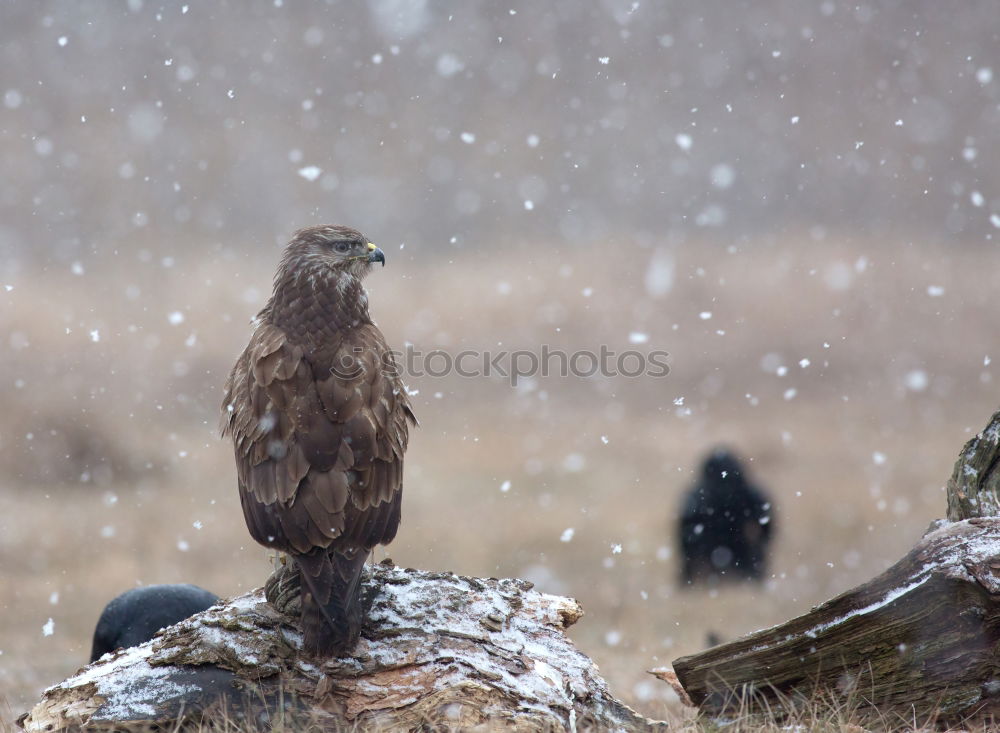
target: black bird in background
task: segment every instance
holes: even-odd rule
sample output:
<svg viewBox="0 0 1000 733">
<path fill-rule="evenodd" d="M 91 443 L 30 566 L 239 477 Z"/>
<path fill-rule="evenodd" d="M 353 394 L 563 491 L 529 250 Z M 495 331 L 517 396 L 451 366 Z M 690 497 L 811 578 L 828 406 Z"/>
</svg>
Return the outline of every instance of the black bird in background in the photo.
<svg viewBox="0 0 1000 733">
<path fill-rule="evenodd" d="M 118 648 L 128 648 L 149 641 L 158 630 L 179 622 L 214 605 L 218 598 L 215 594 L 191 584 L 168 584 L 142 587 L 123 592 L 106 605 L 98 621 L 94 634 L 90 663 Z"/>
<path fill-rule="evenodd" d="M 747 479 L 745 470 L 736 456 L 726 448 L 716 448 L 704 461 L 701 477 L 685 496 L 679 526 L 679 537 L 682 563 L 680 580 L 686 585 L 704 581 L 715 583 L 724 580 L 743 580 L 762 581 L 767 571 L 768 547 L 774 531 L 772 505 L 766 494 Z"/>
</svg>

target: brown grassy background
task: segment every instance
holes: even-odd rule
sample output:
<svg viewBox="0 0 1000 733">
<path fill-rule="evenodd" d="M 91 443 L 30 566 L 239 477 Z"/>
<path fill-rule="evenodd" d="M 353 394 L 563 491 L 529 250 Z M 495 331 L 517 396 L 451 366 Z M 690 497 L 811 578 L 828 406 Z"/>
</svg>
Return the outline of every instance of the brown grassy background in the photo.
<svg viewBox="0 0 1000 733">
<path fill-rule="evenodd" d="M 215 434 L 222 379 L 249 336 L 248 320 L 266 299 L 280 243 L 297 227 L 327 221 L 359 227 L 388 252 L 388 266 L 370 278 L 373 312 L 392 343 L 421 349 L 628 349 L 633 331 L 649 335 L 638 348 L 670 351 L 672 372 L 665 379 L 546 378 L 509 387 L 503 379 L 410 378 L 420 422 L 407 456 L 404 525 L 388 553 L 401 564 L 531 578 L 544 590 L 577 596 L 588 613 L 572 636 L 596 659 L 618 695 L 652 716 L 673 710 L 673 696 L 644 670 L 703 647 L 708 630 L 729 638 L 785 619 L 877 573 L 902 554 L 945 509 L 942 489 L 958 450 L 1000 402 L 995 377 L 1000 208 L 1000 71 L 996 63 L 996 10 L 988 3 L 709 0 L 689 5 L 611 0 L 319 3 L 36 2 L 0 3 L 0 666 L 1 724 L 85 661 L 96 616 L 111 597 L 138 583 L 193 582 L 226 596 L 259 585 L 268 571 L 265 552 L 250 542 L 238 507 L 230 450 Z M 705 451 L 723 441 L 742 451 L 779 508 L 772 580 L 763 587 L 684 592 L 675 587 L 674 513 Z"/>
<path fill-rule="evenodd" d="M 995 251 L 853 241 L 786 241 L 725 247 L 708 240 L 660 250 L 617 241 L 580 249 L 506 244 L 443 258 L 388 247 L 388 266 L 369 279 L 373 313 L 393 345 L 411 342 L 419 349 L 512 348 L 625 349 L 634 330 L 650 335 L 645 347 L 670 351 L 672 371 L 665 379 L 538 378 L 513 389 L 500 379 L 410 378 L 421 427 L 413 436 L 407 459 L 403 525 L 388 553 L 398 564 L 480 575 L 530 577 L 544 590 L 578 597 L 588 614 L 571 634 L 599 665 L 617 694 L 646 714 L 660 717 L 675 705 L 673 694 L 644 671 L 703 647 L 708 630 L 730 638 L 786 619 L 884 569 L 913 544 L 931 520 L 944 514 L 943 486 L 960 445 L 985 422 L 997 401 L 993 375 L 997 344 L 990 300 L 1000 281 Z M 250 333 L 247 321 L 265 299 L 278 249 L 270 259 L 226 256 L 207 245 L 166 264 L 135 254 L 76 276 L 70 269 L 24 272 L 0 292 L 4 408 L 0 416 L 0 688 L 14 714 L 86 661 L 93 626 L 104 602 L 137 583 L 191 582 L 228 596 L 261 584 L 268 571 L 265 551 L 250 542 L 241 518 L 229 448 L 216 437 L 216 413 L 223 376 Z M 704 451 L 721 440 L 751 458 L 753 476 L 773 493 L 778 512 L 773 577 L 764 587 L 685 592 L 677 588 L 673 523 L 679 500 Z M 673 274 L 667 293 L 647 288 L 650 269 Z M 769 370 L 775 363 L 788 366 L 784 378 Z M 566 528 L 575 528 L 572 542 L 559 541 Z M 41 633 L 50 617 L 55 633 Z"/>
</svg>

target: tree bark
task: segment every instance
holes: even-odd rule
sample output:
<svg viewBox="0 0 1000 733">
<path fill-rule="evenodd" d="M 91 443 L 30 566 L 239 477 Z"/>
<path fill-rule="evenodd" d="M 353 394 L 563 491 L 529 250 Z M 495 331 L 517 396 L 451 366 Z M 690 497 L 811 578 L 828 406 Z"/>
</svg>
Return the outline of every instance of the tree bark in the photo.
<svg viewBox="0 0 1000 733">
<path fill-rule="evenodd" d="M 518 730 L 655 730 L 666 726 L 640 716 L 612 696 L 594 664 L 569 641 L 563 631 L 583 615 L 575 600 L 534 592 L 527 581 L 486 579 L 402 569 L 383 563 L 365 575 L 371 610 L 358 647 L 346 658 L 320 660 L 303 657 L 297 619 L 297 588 L 293 570 L 279 573 L 262 589 L 228 600 L 161 632 L 152 642 L 107 656 L 45 692 L 42 700 L 18 722 L 28 731 L 47 731 L 85 726 L 87 730 L 139 728 L 154 723 L 172 728 L 183 721 L 197 722 L 207 715 L 244 716 L 267 727 L 277 720 L 308 721 L 327 728 L 413 730 L 441 727 L 464 730 L 482 725 Z"/>
<path fill-rule="evenodd" d="M 986 428 L 974 438 L 966 443 L 954 468 L 952 476 L 947 485 L 947 519 L 954 521 L 976 517 L 1000 517 L 1000 471 L 997 466 L 1000 455 L 1000 410 L 992 416 Z"/>
<path fill-rule="evenodd" d="M 852 707 L 860 714 L 880 717 L 900 715 L 906 720 L 949 722 L 1000 715 L 1000 506 L 998 502 L 1000 413 L 995 413 L 986 429 L 963 448 L 948 486 L 948 521 L 939 520 L 905 557 L 880 576 L 817 607 L 799 618 L 674 662 L 675 673 L 694 704 L 711 715 L 735 711 L 770 712 L 800 708 L 819 697 Z"/>
</svg>

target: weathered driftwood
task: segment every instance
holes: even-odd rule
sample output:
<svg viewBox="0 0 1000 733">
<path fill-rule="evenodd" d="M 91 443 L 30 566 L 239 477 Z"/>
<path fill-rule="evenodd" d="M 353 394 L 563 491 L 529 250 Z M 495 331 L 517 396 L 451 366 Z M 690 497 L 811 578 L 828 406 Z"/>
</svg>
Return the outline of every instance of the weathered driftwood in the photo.
<svg viewBox="0 0 1000 733">
<path fill-rule="evenodd" d="M 972 519 L 945 525 L 925 536 L 907 556 L 880 576 L 784 624 L 674 662 L 674 670 L 693 702 L 707 712 L 720 713 L 737 707 L 780 710 L 787 704 L 808 701 L 818 689 L 855 702 L 859 707 L 872 706 L 885 715 L 896 712 L 920 719 L 939 713 L 950 720 L 972 714 L 1000 713 L 1000 594 L 1000 519 Z"/>
<path fill-rule="evenodd" d="M 1000 521 L 998 508 L 1000 413 L 996 413 L 985 431 L 964 446 L 948 486 L 949 521 L 936 522 L 913 550 L 883 574 L 789 622 L 673 662 L 677 676 L 693 702 L 711 715 L 739 709 L 755 711 L 779 710 L 797 706 L 818 694 L 857 706 L 859 712 L 948 721 L 972 717 L 1000 716 Z"/>
<path fill-rule="evenodd" d="M 350 657 L 322 661 L 303 657 L 295 615 L 298 590 L 285 574 L 268 587 L 269 604 L 262 588 L 223 603 L 161 632 L 152 642 L 105 657 L 45 692 L 43 698 L 20 722 L 27 731 L 39 731 L 84 726 L 89 730 L 118 729 L 199 719 L 224 707 L 229 715 L 245 715 L 262 722 L 278 717 L 307 719 L 326 728 L 409 730 L 440 727 L 463 730 L 483 725 L 525 730 L 600 729 L 650 730 L 661 726 L 640 716 L 611 696 L 595 665 L 568 640 L 563 631 L 583 614 L 575 600 L 534 592 L 527 581 L 482 579 L 401 569 L 381 563 L 365 578 L 372 608 L 359 645 Z"/>
</svg>

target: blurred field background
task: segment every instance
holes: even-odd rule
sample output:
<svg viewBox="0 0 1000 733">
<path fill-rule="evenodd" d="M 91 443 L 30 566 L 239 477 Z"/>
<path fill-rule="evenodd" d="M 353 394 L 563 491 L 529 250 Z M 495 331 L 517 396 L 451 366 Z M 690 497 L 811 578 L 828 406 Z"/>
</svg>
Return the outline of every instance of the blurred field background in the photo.
<svg viewBox="0 0 1000 733">
<path fill-rule="evenodd" d="M 578 597 L 588 614 L 572 633 L 623 699 L 653 717 L 675 708 L 675 697 L 644 671 L 704 647 L 709 630 L 727 639 L 788 618 L 876 574 L 897 559 L 944 510 L 943 486 L 959 449 L 998 405 L 995 293 L 1000 289 L 999 83 L 993 76 L 998 23 L 988 4 L 701 3 L 696 11 L 676 3 L 468 3 L 452 6 L 382 0 L 359 6 L 267 3 L 163 6 L 133 1 L 123 5 L 7 2 L 0 9 L 0 398 L 0 691 L 7 721 L 86 661 L 96 616 L 112 596 L 139 583 L 192 582 L 226 596 L 259 586 L 269 571 L 265 551 L 249 541 L 240 512 L 230 451 L 215 432 L 221 383 L 249 335 L 249 319 L 265 301 L 281 244 L 295 228 L 320 221 L 355 225 L 385 249 L 388 263 L 368 280 L 373 314 L 392 344 L 423 350 L 666 350 L 672 371 L 666 378 L 535 378 L 512 387 L 502 378 L 409 377 L 420 426 L 407 455 L 403 525 L 386 554 L 402 565 L 533 579 L 542 590 Z M 721 441 L 738 449 L 778 505 L 773 577 L 763 588 L 677 589 L 673 521 L 704 452 Z"/>
</svg>

